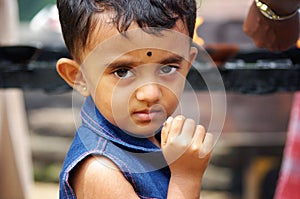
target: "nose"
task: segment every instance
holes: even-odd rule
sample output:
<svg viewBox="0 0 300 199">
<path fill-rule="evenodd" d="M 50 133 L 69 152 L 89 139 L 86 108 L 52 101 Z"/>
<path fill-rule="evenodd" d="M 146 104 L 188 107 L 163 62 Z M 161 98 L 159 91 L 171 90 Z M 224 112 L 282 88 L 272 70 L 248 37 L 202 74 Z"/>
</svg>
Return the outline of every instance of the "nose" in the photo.
<svg viewBox="0 0 300 199">
<path fill-rule="evenodd" d="M 152 84 L 148 84 L 144 85 L 137 89 L 136 94 L 136 98 L 141 101 L 146 101 L 148 103 L 153 103 L 158 101 L 162 96 L 162 94 L 161 89 L 159 85 L 154 83 L 150 83 Z"/>
</svg>

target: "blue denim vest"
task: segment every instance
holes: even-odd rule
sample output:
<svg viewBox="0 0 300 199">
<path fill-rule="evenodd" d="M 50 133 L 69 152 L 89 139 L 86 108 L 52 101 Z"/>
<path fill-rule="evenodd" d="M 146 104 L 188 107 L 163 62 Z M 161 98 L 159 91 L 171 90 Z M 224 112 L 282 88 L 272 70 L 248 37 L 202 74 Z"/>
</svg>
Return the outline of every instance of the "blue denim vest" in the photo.
<svg viewBox="0 0 300 199">
<path fill-rule="evenodd" d="M 75 199 L 76 197 L 72 188 L 69 183 L 69 175 L 72 169 L 81 161 L 89 155 L 99 155 L 107 157 L 117 165 L 125 177 L 131 184 L 138 196 L 144 199 L 148 198 L 154 199 L 156 198 L 163 199 L 167 197 L 168 187 L 170 176 L 170 171 L 160 149 L 147 138 L 138 138 L 131 136 L 107 121 L 100 113 L 97 109 L 92 99 L 88 97 L 83 106 L 81 112 L 82 124 L 77 130 L 76 134 L 65 159 L 63 167 L 60 176 L 60 199 Z"/>
</svg>

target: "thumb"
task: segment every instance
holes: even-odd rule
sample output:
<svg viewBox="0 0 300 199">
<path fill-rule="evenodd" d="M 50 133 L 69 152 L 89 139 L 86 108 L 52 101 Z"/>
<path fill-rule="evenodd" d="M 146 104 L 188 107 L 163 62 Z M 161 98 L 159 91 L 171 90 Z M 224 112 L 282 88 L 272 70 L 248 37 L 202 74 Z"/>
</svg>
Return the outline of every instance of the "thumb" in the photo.
<svg viewBox="0 0 300 199">
<path fill-rule="evenodd" d="M 172 120 L 173 122 L 173 117 L 170 116 L 165 122 L 161 131 L 161 145 L 164 146 L 167 144 L 169 132 L 171 126 Z"/>
</svg>

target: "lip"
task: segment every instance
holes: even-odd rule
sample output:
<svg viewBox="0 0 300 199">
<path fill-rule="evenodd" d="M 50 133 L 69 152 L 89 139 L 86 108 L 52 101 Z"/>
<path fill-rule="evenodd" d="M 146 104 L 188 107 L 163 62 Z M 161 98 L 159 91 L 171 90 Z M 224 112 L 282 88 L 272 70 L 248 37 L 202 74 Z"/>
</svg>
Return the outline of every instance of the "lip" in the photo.
<svg viewBox="0 0 300 199">
<path fill-rule="evenodd" d="M 135 119 L 141 122 L 149 122 L 156 119 L 157 118 L 161 117 L 164 113 L 163 110 L 159 109 L 146 109 L 144 110 L 136 111 L 132 114 Z"/>
</svg>

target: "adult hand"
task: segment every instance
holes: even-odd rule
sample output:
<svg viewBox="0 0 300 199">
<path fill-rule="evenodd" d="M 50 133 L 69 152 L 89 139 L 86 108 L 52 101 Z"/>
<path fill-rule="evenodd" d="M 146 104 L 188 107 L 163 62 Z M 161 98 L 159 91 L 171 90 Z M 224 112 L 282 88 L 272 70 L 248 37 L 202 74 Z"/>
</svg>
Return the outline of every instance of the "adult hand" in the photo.
<svg viewBox="0 0 300 199">
<path fill-rule="evenodd" d="M 299 36 L 299 13 L 296 14 L 292 17 L 288 19 L 280 21 L 271 20 L 261 14 L 259 10 L 256 5 L 254 1 L 250 8 L 247 16 L 244 22 L 243 26 L 243 30 L 246 34 L 252 38 L 256 46 L 260 48 L 266 48 L 272 51 L 281 51 L 286 50 L 291 47 L 295 44 Z M 286 3 L 285 1 L 281 3 Z"/>
</svg>

